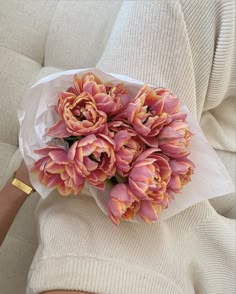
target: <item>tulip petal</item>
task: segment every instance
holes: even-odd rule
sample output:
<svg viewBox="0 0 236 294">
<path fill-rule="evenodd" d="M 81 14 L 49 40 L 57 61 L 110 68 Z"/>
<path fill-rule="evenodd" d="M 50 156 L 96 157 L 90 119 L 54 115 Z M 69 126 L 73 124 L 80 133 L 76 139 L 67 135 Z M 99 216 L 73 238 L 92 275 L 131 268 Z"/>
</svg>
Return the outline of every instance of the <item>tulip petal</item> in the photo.
<svg viewBox="0 0 236 294">
<path fill-rule="evenodd" d="M 82 89 L 82 82 L 78 75 L 76 73 L 74 76 L 74 85 L 77 95 L 79 95 L 81 93 Z"/>
<path fill-rule="evenodd" d="M 121 201 L 131 203 L 132 201 L 130 195 L 128 191 L 128 185 L 124 183 L 121 183 L 114 186 L 113 187 L 110 193 L 110 197 L 116 198 L 117 199 Z"/>
<path fill-rule="evenodd" d="M 182 135 L 176 131 L 171 127 L 167 127 L 169 126 L 165 127 L 164 127 L 160 133 L 158 137 L 159 143 L 159 147 L 162 143 L 163 145 L 166 142 L 170 142 L 168 141 L 180 139 L 182 138 Z"/>
<path fill-rule="evenodd" d="M 187 116 L 187 113 L 179 112 L 178 113 L 172 114 L 171 117 L 172 121 L 178 120 L 185 121 Z"/>
<path fill-rule="evenodd" d="M 141 154 L 136 160 L 136 162 L 141 161 L 145 159 L 152 154 L 161 150 L 157 148 L 150 148 L 146 150 L 142 153 Z"/>
<path fill-rule="evenodd" d="M 159 142 L 157 137 L 155 136 L 151 137 L 147 137 L 139 135 L 139 137 L 143 142 L 149 146 L 154 148 L 158 148 L 158 146 Z M 160 151 L 160 149 L 157 150 Z"/>
<path fill-rule="evenodd" d="M 180 191 L 182 187 L 180 179 L 177 175 L 172 175 L 168 185 L 168 189 L 176 193 Z"/>
<path fill-rule="evenodd" d="M 88 157 L 85 157 L 83 161 L 84 164 L 89 172 L 93 171 L 98 167 L 98 163 L 92 160 Z"/>
<path fill-rule="evenodd" d="M 34 153 L 45 156 L 47 156 L 49 153 L 50 152 L 54 150 L 58 150 L 61 148 L 57 146 L 47 146 L 47 147 L 36 150 L 34 150 Z"/>
<path fill-rule="evenodd" d="M 144 166 L 140 168 L 133 168 L 133 169 L 130 174 L 130 178 L 134 181 L 146 182 L 153 177 L 154 168 L 151 164 L 151 166 L 152 168 L 145 166 Z"/>
<path fill-rule="evenodd" d="M 78 141 L 74 142 L 76 143 L 73 143 L 68 152 L 67 156 L 69 161 L 73 161 L 75 157 L 76 152 L 78 144 Z"/>
<path fill-rule="evenodd" d="M 115 136 L 114 139 L 115 144 L 116 146 L 116 150 L 119 150 L 125 143 L 127 141 L 131 138 L 131 135 L 126 131 L 121 131 L 123 130 L 119 131 L 118 131 Z"/>
<path fill-rule="evenodd" d="M 171 96 L 169 97 L 164 97 L 164 106 L 163 111 L 168 113 L 171 114 L 177 111 L 179 107 L 179 99 L 177 97 Z"/>
<path fill-rule="evenodd" d="M 156 210 L 155 211 L 155 206 L 151 201 L 147 201 L 143 200 L 140 204 L 140 208 L 138 212 L 138 213 L 142 219 L 143 219 L 145 223 L 150 223 L 158 220 L 158 216 Z"/>
<path fill-rule="evenodd" d="M 49 129 L 47 129 L 49 130 L 45 133 L 49 136 L 57 138 L 63 138 L 71 136 L 71 133 L 69 132 L 68 131 L 64 120 L 59 120 L 54 126 Z"/>
<path fill-rule="evenodd" d="M 107 208 L 107 211 L 110 218 L 114 224 L 118 226 L 120 223 L 120 219 L 119 218 L 114 216 L 110 210 L 111 209 Z"/>
<path fill-rule="evenodd" d="M 186 174 L 188 170 L 188 165 L 185 164 L 180 161 L 174 160 L 170 160 L 170 162 L 169 163 L 172 170 L 172 173 L 175 174 Z"/>
<path fill-rule="evenodd" d="M 65 169 L 64 165 L 55 163 L 53 162 L 49 162 L 46 167 L 46 171 L 52 174 L 58 174 L 62 173 Z"/>
<path fill-rule="evenodd" d="M 49 154 L 50 158 L 54 161 L 59 164 L 64 164 L 68 163 L 68 159 L 67 154 L 65 151 L 66 150 L 53 150 L 55 151 L 50 151 Z"/>
<path fill-rule="evenodd" d="M 71 188 L 66 187 L 64 183 L 61 183 L 61 184 L 57 186 L 58 192 L 63 196 L 68 196 L 73 194 L 73 192 Z"/>
<path fill-rule="evenodd" d="M 143 183 L 138 183 L 138 186 L 137 183 L 130 178 L 129 179 L 129 186 L 132 192 L 135 196 L 136 199 L 146 199 L 148 198 L 146 194 L 146 191 L 148 187 L 149 186 Z"/>
<path fill-rule="evenodd" d="M 38 173 L 42 171 L 42 167 L 44 168 L 47 163 L 48 162 L 50 158 L 48 157 L 44 157 L 42 158 L 41 158 L 35 162 L 33 167 L 32 167 L 30 171 L 33 173 Z"/>
<path fill-rule="evenodd" d="M 89 144 L 95 143 L 93 142 L 97 140 L 95 139 L 97 139 L 95 135 L 91 134 L 92 135 L 88 135 L 79 141 L 78 146 L 79 147 L 87 146 Z"/>
</svg>

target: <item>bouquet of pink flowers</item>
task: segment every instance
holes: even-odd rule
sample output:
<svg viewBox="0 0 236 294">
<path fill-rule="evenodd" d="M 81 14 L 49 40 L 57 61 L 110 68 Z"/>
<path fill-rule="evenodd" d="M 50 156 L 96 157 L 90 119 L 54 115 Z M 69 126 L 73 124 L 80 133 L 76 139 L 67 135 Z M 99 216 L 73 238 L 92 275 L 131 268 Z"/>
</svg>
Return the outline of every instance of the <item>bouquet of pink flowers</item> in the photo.
<svg viewBox="0 0 236 294">
<path fill-rule="evenodd" d="M 34 151 L 42 157 L 35 162 L 31 171 L 38 174 L 39 181 L 48 188 L 57 188 L 61 195 L 79 194 L 84 185 L 85 181 L 101 190 L 105 189 L 105 181 L 110 180 L 114 185 L 111 191 L 107 207 L 108 213 L 112 221 L 117 224 L 123 219 L 132 220 L 137 213 L 147 223 L 157 220 L 161 210 L 167 208 L 169 202 L 191 179 L 194 167 L 193 162 L 187 158 L 190 153 L 188 149 L 192 134 L 189 130 L 186 121 L 187 114 L 180 111 L 179 99 L 172 94 L 169 90 L 162 88 L 153 89 L 145 84 L 134 97 L 130 96 L 124 84 L 103 83 L 95 74 L 90 72 L 81 76 L 74 74 L 73 86 L 59 93 L 55 110 L 58 114 L 59 119 L 55 125 L 48 129 L 46 134 L 54 138 L 62 138 L 67 144 L 63 147 L 52 145 Z"/>
<path fill-rule="evenodd" d="M 108 214 L 113 223 L 119 224 L 121 220 L 133 220 L 138 218 L 146 223 L 156 222 L 162 210 L 166 210 L 174 198 L 190 181 L 196 165 L 189 158 L 191 154 L 191 140 L 195 137 L 187 122 L 187 111 L 183 111 L 180 106 L 180 100 L 166 88 L 155 88 L 145 84 L 134 87 L 130 84 L 119 81 L 102 81 L 99 76 L 90 71 L 78 74 L 71 75 L 71 80 L 67 77 L 66 89 L 59 84 L 54 85 L 55 90 L 52 98 L 44 101 L 39 108 L 44 110 L 38 115 L 36 109 L 35 129 L 39 138 L 32 146 L 45 145 L 33 150 L 38 158 L 28 161 L 32 173 L 37 176 L 38 183 L 49 189 L 57 189 L 61 195 L 79 195 L 86 184 L 98 202 L 99 206 Z M 23 154 L 30 153 L 23 145 L 23 141 L 29 142 L 26 134 L 21 132 L 20 138 Z M 21 126 L 24 130 L 24 118 L 20 118 Z M 46 93 L 41 89 L 40 98 Z"/>
</svg>

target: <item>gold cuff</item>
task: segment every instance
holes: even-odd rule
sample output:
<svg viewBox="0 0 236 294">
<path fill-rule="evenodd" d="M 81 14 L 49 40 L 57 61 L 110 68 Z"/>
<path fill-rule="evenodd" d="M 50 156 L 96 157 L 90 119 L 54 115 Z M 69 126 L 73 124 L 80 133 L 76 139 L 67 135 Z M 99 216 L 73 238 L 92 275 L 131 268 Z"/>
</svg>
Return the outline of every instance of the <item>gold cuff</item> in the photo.
<svg viewBox="0 0 236 294">
<path fill-rule="evenodd" d="M 27 185 L 21 181 L 19 179 L 15 178 L 15 174 L 14 177 L 11 183 L 14 186 L 28 195 L 29 195 L 34 192 L 34 189 L 31 187 Z"/>
</svg>

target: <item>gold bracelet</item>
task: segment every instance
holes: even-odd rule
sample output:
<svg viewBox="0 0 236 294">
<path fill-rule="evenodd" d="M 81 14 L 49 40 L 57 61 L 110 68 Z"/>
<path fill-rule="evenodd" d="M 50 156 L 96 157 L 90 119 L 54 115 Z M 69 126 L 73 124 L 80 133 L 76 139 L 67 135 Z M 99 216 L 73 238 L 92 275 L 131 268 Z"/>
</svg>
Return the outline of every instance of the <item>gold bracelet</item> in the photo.
<svg viewBox="0 0 236 294">
<path fill-rule="evenodd" d="M 15 177 L 15 173 L 12 181 L 11 184 L 28 195 L 28 196 L 34 192 L 35 190 L 31 187 L 21 181 Z"/>
</svg>

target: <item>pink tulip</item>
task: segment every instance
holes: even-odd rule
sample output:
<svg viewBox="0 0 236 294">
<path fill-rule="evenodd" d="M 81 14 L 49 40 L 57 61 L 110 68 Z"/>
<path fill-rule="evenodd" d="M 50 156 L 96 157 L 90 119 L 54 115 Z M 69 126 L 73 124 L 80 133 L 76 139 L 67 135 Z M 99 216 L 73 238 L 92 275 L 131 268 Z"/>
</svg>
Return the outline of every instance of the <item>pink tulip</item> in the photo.
<svg viewBox="0 0 236 294">
<path fill-rule="evenodd" d="M 160 212 L 165 209 L 168 208 L 168 204 L 170 200 L 172 197 L 171 193 L 165 192 L 160 195 L 157 200 L 141 200 L 140 203 L 140 208 L 138 212 L 138 213 L 145 223 L 149 224 L 153 222 L 158 220 Z"/>
<path fill-rule="evenodd" d="M 117 132 L 114 137 L 115 147 L 116 165 L 117 171 L 120 175 L 124 177 L 128 176 L 128 174 L 131 168 L 133 163 L 140 154 L 144 151 L 145 147 L 144 143 L 142 142 L 135 132 L 131 129 L 126 129 L 128 130 L 122 130 Z"/>
<path fill-rule="evenodd" d="M 126 89 L 123 83 L 122 83 L 115 85 L 111 83 L 107 83 L 109 84 L 105 84 L 107 95 L 105 96 L 102 94 L 96 94 L 94 98 L 98 106 L 98 109 L 100 109 L 109 114 L 113 116 L 125 110 L 128 104 L 131 100 L 131 98 L 128 94 Z"/>
<path fill-rule="evenodd" d="M 83 187 L 85 182 L 85 179 L 81 171 L 78 171 L 78 168 L 76 169 L 73 163 L 70 163 L 65 166 L 65 173 L 64 171 L 61 175 L 61 180 L 62 178 L 63 182 L 58 188 L 60 194 L 61 193 L 63 195 L 71 195 L 69 194 L 79 195 L 79 194 Z"/>
<path fill-rule="evenodd" d="M 93 95 L 94 99 L 96 102 L 97 108 L 102 111 L 110 115 L 114 115 L 118 112 L 124 109 L 125 106 L 129 103 L 130 99 L 130 98 L 126 91 L 123 84 L 114 85 L 110 83 L 111 84 L 108 84 L 104 85 L 105 89 L 105 92 L 100 92 Z"/>
<path fill-rule="evenodd" d="M 164 102 L 162 98 L 156 94 L 154 90 L 153 90 L 146 85 L 139 91 L 133 102 L 129 103 L 127 110 L 127 116 L 129 121 L 132 125 L 137 133 L 145 137 L 152 137 L 157 135 L 162 127 L 166 124 L 168 117 L 167 113 L 163 112 Z"/>
<path fill-rule="evenodd" d="M 192 134 L 188 129 L 188 124 L 182 121 L 174 121 L 169 124 L 169 125 L 164 127 L 160 132 L 157 137 L 158 139 L 159 147 L 162 151 L 165 154 L 170 157 L 175 158 L 179 158 L 184 157 L 190 154 L 189 150 L 187 149 L 189 145 L 191 140 Z"/>
<path fill-rule="evenodd" d="M 143 141 L 139 137 L 129 124 L 129 122 L 125 120 L 112 120 L 108 125 L 108 135 L 114 140 L 116 147 L 115 146 L 116 162 L 117 171 L 122 177 L 127 177 L 129 171 L 130 171 L 132 164 L 135 160 L 145 149 L 145 145 Z"/>
<path fill-rule="evenodd" d="M 79 141 L 76 141 L 71 147 L 68 153 L 69 160 L 74 162 L 75 168 L 82 172 L 82 173 L 91 184 L 101 189 L 104 189 L 104 181 L 114 176 L 116 170 L 115 163 L 114 143 L 112 139 L 105 135 L 101 134 L 96 136 L 94 135 L 89 135 Z"/>
<path fill-rule="evenodd" d="M 78 96 L 83 92 L 86 92 L 93 96 L 98 93 L 106 93 L 106 89 L 104 85 L 98 77 L 94 74 L 90 72 L 89 72 L 85 74 L 80 78 L 78 74 L 75 74 L 74 77 L 74 87 L 70 87 L 67 91 L 68 92 L 74 93 L 77 97 Z"/>
<path fill-rule="evenodd" d="M 31 170 L 34 173 L 38 174 L 39 182 L 48 188 L 54 188 L 56 187 L 61 195 L 79 194 L 79 193 L 83 187 L 85 179 L 82 175 L 82 173 L 77 171 L 76 174 L 72 164 L 68 160 L 67 152 L 61 147 L 53 146 L 49 146 L 35 151 L 35 153 L 44 156 L 36 161 L 33 166 Z"/>
<path fill-rule="evenodd" d="M 82 78 L 83 87 L 82 91 L 88 93 L 94 97 L 96 94 L 101 93 L 106 93 L 106 89 L 104 85 L 98 77 L 92 73 L 86 73 Z"/>
<path fill-rule="evenodd" d="M 162 154 L 158 153 L 158 149 L 150 148 L 142 153 L 136 160 L 133 165 L 132 169 L 130 172 L 128 180 L 130 189 L 135 196 L 136 197 L 141 200 L 150 200 L 159 201 L 163 199 L 163 195 L 166 191 L 167 185 L 170 179 L 171 173 L 171 169 L 168 162 L 168 158 Z"/>
<path fill-rule="evenodd" d="M 118 111 L 122 109 L 129 103 L 130 99 L 129 95 L 128 95 L 123 83 L 117 85 L 111 84 L 113 83 L 108 83 L 104 85 L 98 77 L 92 73 L 87 73 L 80 78 L 77 74 L 74 77 L 74 88 L 70 88 L 66 91 L 72 92 L 78 96 L 83 92 L 88 92 L 94 99 L 96 103 L 97 108 L 107 114 L 114 114 Z"/>
<path fill-rule="evenodd" d="M 179 112 L 180 105 L 179 103 L 179 99 L 171 93 L 168 89 L 162 88 L 158 88 L 154 89 L 155 94 L 162 98 L 163 102 L 164 102 L 163 109 L 162 111 L 169 114 L 170 115 L 174 114 Z"/>
<path fill-rule="evenodd" d="M 158 220 L 158 216 L 160 211 L 162 210 L 161 205 L 158 204 L 153 201 L 147 200 L 144 200 L 140 201 L 140 208 L 138 212 L 138 213 L 142 219 L 143 219 L 145 223 L 149 224 L 153 222 Z"/>
<path fill-rule="evenodd" d="M 130 125 L 128 121 L 124 120 L 119 120 L 113 119 L 112 121 L 107 124 L 108 128 L 107 133 L 113 140 L 117 132 L 122 131 L 132 130 L 133 131 L 131 126 Z"/>
<path fill-rule="evenodd" d="M 61 118 L 56 124 L 47 131 L 47 135 L 58 138 L 62 138 L 72 136 L 76 136 L 87 135 L 97 133 L 101 131 L 106 125 L 107 117 L 105 113 L 97 109 L 95 100 L 93 98 L 89 93 L 83 92 L 78 96 L 72 93 L 65 92 L 60 94 L 58 101 L 58 112 Z"/>
<path fill-rule="evenodd" d="M 125 219 L 127 220 L 134 219 L 138 210 L 140 205 L 138 201 L 133 197 L 132 193 L 129 188 L 128 185 L 123 183 L 124 184 L 118 184 L 113 187 L 110 194 L 110 198 L 109 199 L 107 208 L 108 214 L 114 224 L 119 225 L 121 219 Z"/>
<path fill-rule="evenodd" d="M 168 184 L 168 189 L 173 192 L 176 193 L 180 192 L 183 186 L 187 184 L 187 183 L 191 181 L 191 177 L 194 172 L 195 165 L 194 165 L 192 161 L 187 158 L 182 158 L 178 159 L 171 159 L 169 162 L 170 166 L 172 170 L 172 173 L 170 181 Z"/>
</svg>

